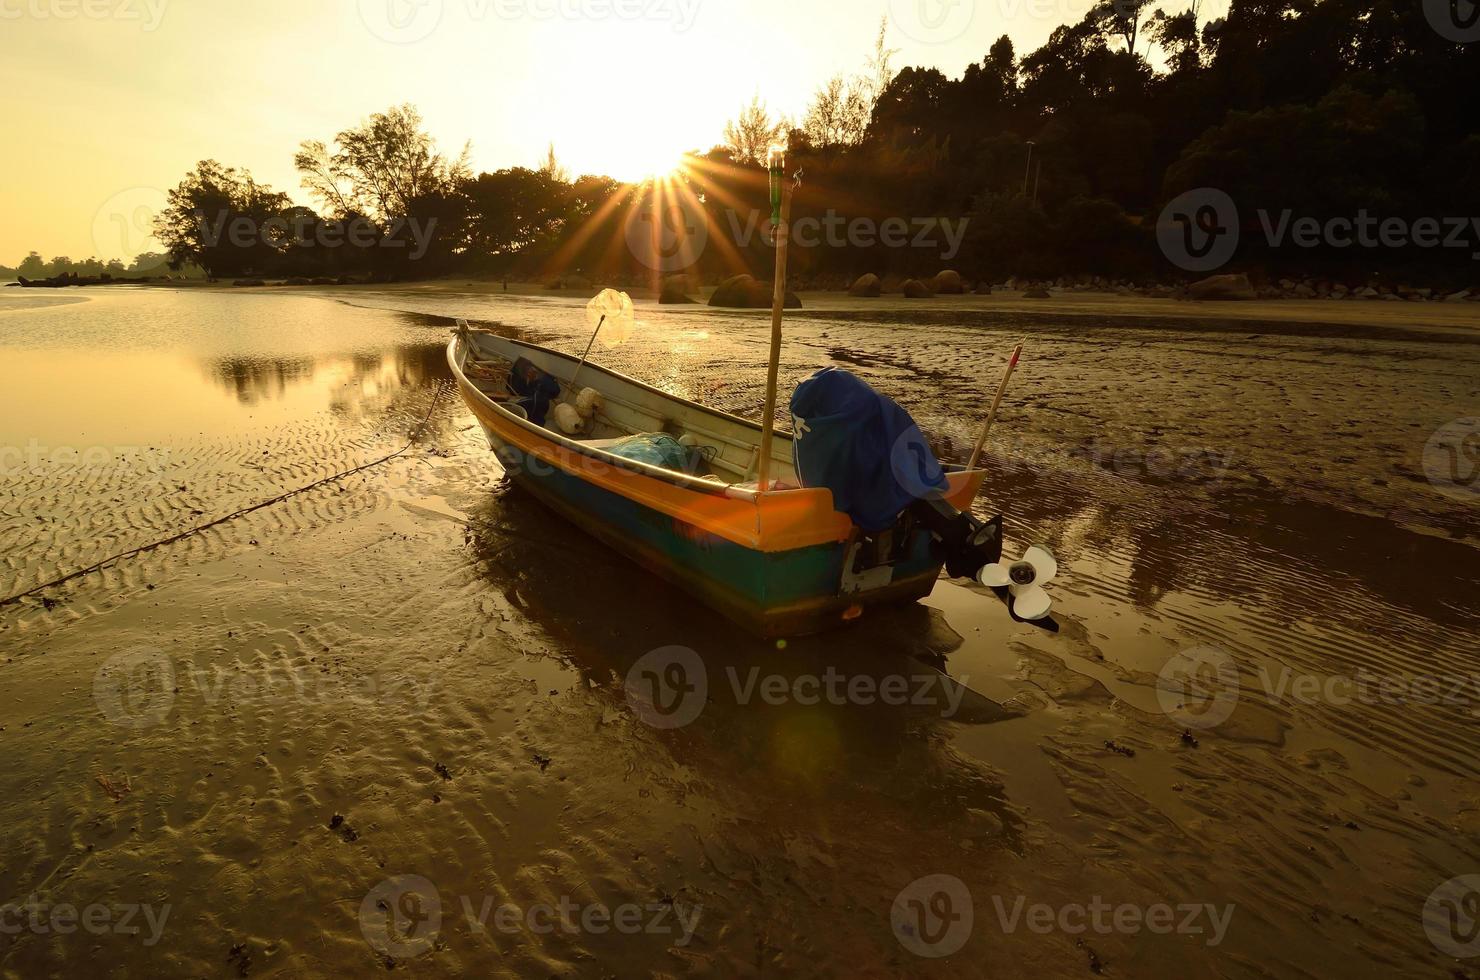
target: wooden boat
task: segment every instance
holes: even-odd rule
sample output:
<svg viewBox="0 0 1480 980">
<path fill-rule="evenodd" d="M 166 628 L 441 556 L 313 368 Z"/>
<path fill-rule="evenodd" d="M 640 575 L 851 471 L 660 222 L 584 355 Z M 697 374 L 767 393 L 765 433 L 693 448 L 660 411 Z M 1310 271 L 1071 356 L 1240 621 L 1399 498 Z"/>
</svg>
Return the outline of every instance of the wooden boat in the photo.
<svg viewBox="0 0 1480 980">
<path fill-rule="evenodd" d="M 619 373 L 545 347 L 463 327 L 448 345 L 448 360 L 462 396 L 512 480 L 583 530 L 763 637 L 782 637 L 817 632 L 858 618 L 868 607 L 916 601 L 930 593 L 944 564 L 923 527 L 893 532 L 886 548 L 865 536 L 835 505 L 828 489 L 797 487 L 791 434 L 777 431 L 773 437 L 769 475 L 774 488 L 762 494 L 757 483 L 762 425 L 682 399 Z M 522 358 L 567 386 L 579 371 L 579 386 L 594 388 L 605 401 L 586 434 L 575 438 L 532 421 L 506 398 L 506 378 L 513 364 Z M 665 468 L 616 456 L 610 450 L 623 438 L 646 433 L 666 433 L 698 448 L 691 471 Z M 949 488 L 944 498 L 958 509 L 968 509 L 984 478 L 984 471 L 946 466 Z"/>
</svg>

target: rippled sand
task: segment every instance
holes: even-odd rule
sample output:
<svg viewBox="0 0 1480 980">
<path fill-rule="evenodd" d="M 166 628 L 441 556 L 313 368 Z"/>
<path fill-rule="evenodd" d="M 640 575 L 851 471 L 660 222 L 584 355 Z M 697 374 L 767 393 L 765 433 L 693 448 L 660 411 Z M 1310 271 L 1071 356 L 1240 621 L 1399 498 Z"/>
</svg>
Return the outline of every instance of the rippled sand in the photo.
<svg viewBox="0 0 1480 980">
<path fill-rule="evenodd" d="M 473 975 L 1205 976 L 1466 975 L 1423 926 L 1424 902 L 1448 878 L 1480 872 L 1480 664 L 1476 496 L 1428 482 L 1423 450 L 1437 427 L 1480 412 L 1480 344 L 1464 328 L 1233 321 L 1158 304 L 1159 316 L 888 305 L 807 296 L 809 310 L 789 319 L 784 385 L 830 363 L 857 370 L 908 407 L 948 455 L 968 444 L 1012 343 L 1028 345 L 995 437 L 982 509 L 1006 512 L 1011 547 L 1043 539 L 1058 553 L 1057 635 L 1014 624 L 980 591 L 943 582 L 927 604 L 777 650 L 745 638 L 510 489 L 463 408 L 444 396 L 410 455 L 0 612 L 1 820 L 0 901 L 170 909 L 155 944 L 121 931 L 0 933 L 0 969 L 16 977 L 99 968 L 111 975 L 319 974 L 386 968 Z M 467 315 L 567 349 L 584 343 L 574 297 L 514 297 L 445 288 L 297 295 L 99 299 L 104 324 L 209 316 L 220 339 L 236 304 L 271 304 L 250 315 L 322 324 L 326 338 L 274 359 L 260 341 L 219 340 L 196 371 L 238 407 L 237 431 L 197 392 L 199 424 L 130 466 L 49 464 L 0 480 L 0 590 L 5 593 L 397 448 L 433 405 L 446 316 Z M 599 358 L 638 377 L 736 412 L 760 409 L 765 315 L 646 309 L 636 340 Z M 767 676 L 958 677 L 973 689 L 948 721 L 937 702 L 906 706 L 742 703 L 728 679 L 758 668 Z M 1225 934 L 1005 926 L 998 907 L 1090 905 L 1098 896 L 1111 905 L 1232 907 Z M 712 682 L 700 717 L 676 731 L 644 724 L 621 681 L 648 651 L 677 644 L 699 652 Z M 961 947 L 939 960 L 911 953 L 890 910 L 917 880 L 939 874 L 961 880 L 975 914 Z M 1237 674 L 1237 698 L 1220 724 L 1172 700 L 1157 676 L 1181 652 L 1218 650 Z M 570 904 L 641 909 L 644 931 L 500 929 L 483 909 Z M 88 320 L 26 325 L 48 310 L 0 312 L 15 354 L 61 348 L 85 368 Z M 375 931 L 408 892 L 407 874 L 431 883 L 441 916 L 412 901 L 400 944 Z M 1390 697 L 1345 697 L 1359 675 L 1388 680 Z M 377 330 L 393 359 L 337 339 Z M 1426 699 L 1413 674 L 1467 683 Z M 40 420 L 11 424 L 6 444 L 21 445 Z"/>
</svg>

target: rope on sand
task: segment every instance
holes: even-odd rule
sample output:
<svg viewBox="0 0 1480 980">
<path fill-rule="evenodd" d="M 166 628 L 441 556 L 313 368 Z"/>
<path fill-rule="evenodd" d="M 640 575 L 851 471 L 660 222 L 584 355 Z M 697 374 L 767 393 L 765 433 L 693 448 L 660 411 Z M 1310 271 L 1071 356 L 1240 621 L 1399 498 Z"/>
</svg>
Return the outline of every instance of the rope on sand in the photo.
<svg viewBox="0 0 1480 980">
<path fill-rule="evenodd" d="M 0 600 L 0 609 L 41 592 L 102 570 L 113 563 L 134 557 L 180 541 L 322 486 L 394 460 L 409 451 L 424 432 L 445 390 L 444 386 L 439 385 L 427 414 L 413 431 L 409 440 L 401 449 L 380 458 L 343 471 L 197 526 L 160 540 L 113 555 L 98 562 L 27 590 Z"/>
</svg>

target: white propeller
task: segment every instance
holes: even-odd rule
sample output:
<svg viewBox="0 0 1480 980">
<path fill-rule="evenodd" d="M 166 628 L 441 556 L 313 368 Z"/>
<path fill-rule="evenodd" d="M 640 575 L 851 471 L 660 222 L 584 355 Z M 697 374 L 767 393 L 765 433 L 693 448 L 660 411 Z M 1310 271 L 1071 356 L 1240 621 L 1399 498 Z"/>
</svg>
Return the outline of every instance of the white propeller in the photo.
<svg viewBox="0 0 1480 980">
<path fill-rule="evenodd" d="M 1035 545 L 1027 549 L 1022 558 L 1014 562 L 1001 561 L 984 566 L 978 574 L 978 581 L 983 585 L 991 587 L 1007 587 L 1013 599 L 1012 611 L 1020 618 L 1026 620 L 1037 620 L 1048 616 L 1053 601 L 1044 588 L 1057 574 L 1057 564 L 1051 552 L 1044 546 Z"/>
</svg>

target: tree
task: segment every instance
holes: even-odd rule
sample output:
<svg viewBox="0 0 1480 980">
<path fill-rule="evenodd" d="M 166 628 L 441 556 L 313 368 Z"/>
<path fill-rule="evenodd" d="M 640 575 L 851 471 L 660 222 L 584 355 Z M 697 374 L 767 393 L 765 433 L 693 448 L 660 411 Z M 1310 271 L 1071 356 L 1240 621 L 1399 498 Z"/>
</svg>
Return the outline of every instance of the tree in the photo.
<svg viewBox="0 0 1480 980">
<path fill-rule="evenodd" d="M 283 216 L 290 204 L 288 197 L 256 182 L 248 171 L 225 167 L 213 160 L 202 161 L 168 196 L 168 206 L 156 219 L 155 234 L 167 247 L 171 267 L 178 270 L 191 261 L 203 268 L 213 277 L 265 272 L 272 268 L 289 241 L 289 226 Z"/>
<path fill-rule="evenodd" d="M 557 157 L 553 142 L 548 145 L 546 161 L 542 166 L 540 171 L 554 181 L 566 184 L 571 182 L 570 172 L 565 166 L 561 164 Z"/>
<path fill-rule="evenodd" d="M 338 133 L 333 148 L 319 141 L 304 141 L 295 157 L 295 166 L 303 176 L 303 187 L 337 215 L 355 212 L 369 215 L 384 226 L 412 214 L 412 201 L 432 192 L 452 193 L 469 174 L 467 146 L 458 158 L 444 157 L 431 136 L 423 131 L 420 113 L 409 103 L 371 116 L 365 123 Z"/>
<path fill-rule="evenodd" d="M 840 74 L 833 77 L 819 89 L 805 115 L 802 128 L 810 145 L 824 151 L 835 147 L 855 145 L 862 141 L 872 111 L 864 83 L 859 79 L 849 80 Z"/>
<path fill-rule="evenodd" d="M 748 106 L 744 107 L 737 118 L 726 124 L 724 134 L 725 148 L 736 163 L 765 163 L 769 148 L 776 145 L 787 128 L 785 120 L 773 120 L 765 104 L 757 93 Z"/>
</svg>

